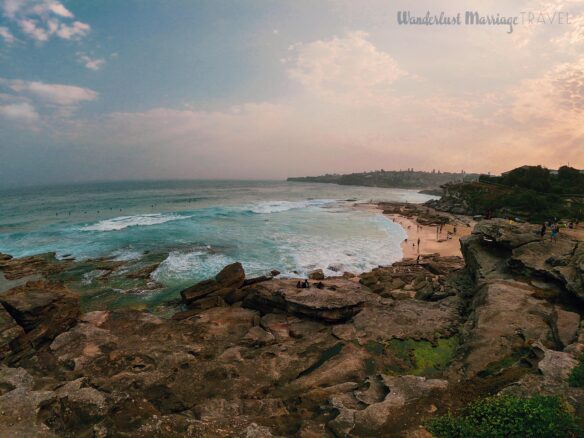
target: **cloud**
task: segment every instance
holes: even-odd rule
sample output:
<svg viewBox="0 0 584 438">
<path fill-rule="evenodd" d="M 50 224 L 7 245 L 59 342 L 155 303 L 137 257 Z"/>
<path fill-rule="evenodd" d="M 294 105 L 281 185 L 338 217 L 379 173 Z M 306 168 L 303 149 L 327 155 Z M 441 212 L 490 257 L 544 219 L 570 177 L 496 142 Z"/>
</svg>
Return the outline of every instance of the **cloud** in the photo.
<svg viewBox="0 0 584 438">
<path fill-rule="evenodd" d="M 96 100 L 99 94 L 91 89 L 71 85 L 49 84 L 35 81 L 9 80 L 0 78 L 0 86 L 4 86 L 21 95 L 29 96 L 44 103 L 65 106 L 75 106 L 81 103 Z"/>
<path fill-rule="evenodd" d="M 47 112 L 73 109 L 98 97 L 95 91 L 75 86 L 0 79 L 0 87 L 26 99 L 41 114 L 37 124 L 43 126 L 41 141 L 60 146 L 59 150 L 81 161 L 94 151 L 123 166 L 95 166 L 92 160 L 80 174 L 88 178 L 170 178 L 280 178 L 293 175 L 345 172 L 379 168 L 414 168 L 499 172 L 525 163 L 558 166 L 569 161 L 575 166 L 584 166 L 582 150 L 584 143 L 584 58 L 556 65 L 551 60 L 546 72 L 528 70 L 532 77 L 525 79 L 526 71 L 495 87 L 472 87 L 463 81 L 453 90 L 449 75 L 423 77 L 421 64 L 409 62 L 408 71 L 397 62 L 393 55 L 373 43 L 373 38 L 362 32 L 352 32 L 336 37 L 292 45 L 284 64 L 293 86 L 292 92 L 273 101 L 253 102 L 209 111 L 190 105 L 182 108 L 158 107 L 136 112 L 117 112 L 84 118 L 56 117 L 43 124 Z M 79 51 L 78 60 L 84 64 L 94 59 Z M 467 72 L 476 72 L 481 66 L 472 64 Z"/>
<path fill-rule="evenodd" d="M 39 115 L 34 107 L 30 103 L 26 102 L 16 103 L 10 104 L 0 105 L 0 116 L 7 119 L 12 121 L 23 122 L 34 122 L 39 119 Z"/>
<path fill-rule="evenodd" d="M 289 77 L 300 83 L 304 88 L 312 93 L 325 97 L 334 97 L 341 99 L 375 100 L 380 95 L 391 93 L 394 82 L 406 74 L 391 55 L 380 50 L 369 41 L 369 35 L 364 32 L 357 31 L 348 33 L 341 37 L 335 37 L 329 40 L 319 40 L 306 44 L 297 44 L 289 47 L 293 55 L 286 60 L 292 64 L 288 71 Z"/>
<path fill-rule="evenodd" d="M 15 42 L 17 40 L 8 28 L 3 26 L 0 26 L 0 37 L 2 37 L 5 42 L 9 45 Z"/>
<path fill-rule="evenodd" d="M 10 22 L 15 23 L 23 34 L 40 43 L 48 41 L 52 36 L 67 40 L 72 40 L 81 39 L 89 33 L 91 28 L 88 24 L 74 19 L 73 13 L 66 8 L 63 4 L 55 0 L 5 0 L 2 4 L 2 10 L 3 14 Z"/>
<path fill-rule="evenodd" d="M 105 65 L 106 61 L 104 58 L 92 58 L 86 54 L 79 52 L 81 53 L 77 53 L 77 60 L 81 63 L 88 69 L 95 71 L 99 70 Z"/>
</svg>

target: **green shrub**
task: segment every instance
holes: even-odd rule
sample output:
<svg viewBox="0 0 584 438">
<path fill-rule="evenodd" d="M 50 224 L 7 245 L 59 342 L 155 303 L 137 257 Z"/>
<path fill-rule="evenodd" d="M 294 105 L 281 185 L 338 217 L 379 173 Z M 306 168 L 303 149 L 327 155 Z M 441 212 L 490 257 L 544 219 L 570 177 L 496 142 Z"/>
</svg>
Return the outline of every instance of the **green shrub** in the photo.
<svg viewBox="0 0 584 438">
<path fill-rule="evenodd" d="M 566 411 L 565 405 L 558 397 L 544 396 L 534 396 L 530 398 L 524 398 L 508 395 L 485 398 L 470 405 L 457 416 L 448 415 L 432 419 L 427 426 L 428 430 L 437 438 L 527 438 L 531 437 L 544 438 L 561 438 L 582 437 L 581 432 L 578 428 L 572 415 Z"/>
<path fill-rule="evenodd" d="M 570 386 L 575 387 L 584 387 L 584 354 L 580 356 L 578 365 L 574 368 L 568 378 L 568 382 Z"/>
</svg>

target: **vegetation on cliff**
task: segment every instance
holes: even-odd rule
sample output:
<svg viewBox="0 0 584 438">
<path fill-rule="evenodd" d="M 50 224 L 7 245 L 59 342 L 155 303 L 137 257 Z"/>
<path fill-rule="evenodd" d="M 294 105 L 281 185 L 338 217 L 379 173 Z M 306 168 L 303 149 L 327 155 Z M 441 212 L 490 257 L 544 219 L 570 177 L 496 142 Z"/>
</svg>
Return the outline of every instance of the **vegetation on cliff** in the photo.
<svg viewBox="0 0 584 438">
<path fill-rule="evenodd" d="M 530 221 L 539 222 L 552 218 L 576 219 L 580 220 L 584 218 L 584 174 L 578 170 L 565 166 L 561 167 L 558 172 L 554 173 L 547 169 L 540 166 L 524 166 L 505 173 L 499 177 L 482 175 L 477 182 L 448 184 L 444 186 L 444 195 L 442 199 L 432 204 L 438 209 L 459 213 L 476 214 L 504 217 L 510 216 L 523 218 Z"/>
<path fill-rule="evenodd" d="M 483 399 L 474 403 L 463 410 L 458 416 L 447 415 L 431 420 L 427 428 L 436 438 L 470 438 L 503 437 L 516 438 L 533 437 L 548 438 L 575 437 L 581 434 L 572 415 L 566 410 L 566 406 L 559 397 L 547 396 L 534 396 L 530 398 L 522 398 L 510 395 L 505 395 Z"/>
<path fill-rule="evenodd" d="M 369 172 L 346 174 L 329 174 L 320 176 L 308 177 L 290 177 L 287 181 L 302 182 L 331 183 L 343 185 L 350 185 L 376 187 L 406 188 L 415 189 L 435 189 L 446 183 L 466 181 L 468 182 L 478 180 L 479 174 L 467 174 L 463 172 L 459 173 L 442 172 L 434 170 L 432 172 L 416 171 L 412 169 L 396 171 L 389 171 L 381 170 Z"/>
<path fill-rule="evenodd" d="M 568 381 L 571 387 L 584 387 L 584 353 L 579 358 L 579 362 L 577 366 L 573 368 L 568 378 Z"/>
<path fill-rule="evenodd" d="M 561 166 L 557 172 L 553 172 L 548 169 L 541 166 L 523 166 L 504 173 L 500 176 L 493 176 L 481 175 L 479 181 L 487 183 L 494 183 L 506 186 L 531 190 L 537 192 L 566 195 L 575 194 L 584 194 L 584 173 L 577 169 L 566 166 Z"/>
</svg>

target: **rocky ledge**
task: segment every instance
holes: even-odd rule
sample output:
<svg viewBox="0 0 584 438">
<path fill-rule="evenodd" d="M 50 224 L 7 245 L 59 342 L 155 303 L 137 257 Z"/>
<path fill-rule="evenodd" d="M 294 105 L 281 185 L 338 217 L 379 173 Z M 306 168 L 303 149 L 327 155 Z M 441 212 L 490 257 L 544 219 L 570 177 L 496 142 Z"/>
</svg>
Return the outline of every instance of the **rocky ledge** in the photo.
<svg viewBox="0 0 584 438">
<path fill-rule="evenodd" d="M 36 258 L 30 267 L 26 261 L 4 258 L 5 273 L 24 272 L 41 278 L 14 287 L 0 297 L 0 436 L 193 437 L 295 437 L 430 436 L 421 425 L 430 417 L 458 409 L 478 397 L 504 392 L 526 395 L 537 393 L 560 395 L 582 417 L 584 390 L 567 386 L 566 378 L 584 347 L 584 330 L 580 324 L 582 308 L 582 257 L 580 243 L 563 236 L 555 244 L 538 242 L 536 228 L 493 220 L 481 222 L 461 243 L 465 259 L 432 255 L 404 261 L 351 278 L 335 277 L 310 282 L 311 288 L 297 288 L 298 279 L 246 278 L 241 264 L 228 265 L 216 277 L 186 288 L 181 295 L 183 309 L 167 320 L 144 311 L 128 310 L 79 312 L 78 294 L 44 278 L 47 267 Z"/>
</svg>

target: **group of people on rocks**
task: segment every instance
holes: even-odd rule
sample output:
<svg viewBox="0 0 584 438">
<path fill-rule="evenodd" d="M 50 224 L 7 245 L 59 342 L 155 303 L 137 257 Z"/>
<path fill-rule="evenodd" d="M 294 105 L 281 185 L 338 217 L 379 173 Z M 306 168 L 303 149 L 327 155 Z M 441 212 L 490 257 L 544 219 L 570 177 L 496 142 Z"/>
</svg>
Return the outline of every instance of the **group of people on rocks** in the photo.
<svg viewBox="0 0 584 438">
<path fill-rule="evenodd" d="M 546 233 L 549 228 L 550 232 L 550 242 L 556 242 L 558 238 L 561 226 L 562 227 L 570 229 L 574 229 L 578 226 L 578 221 L 571 221 L 567 224 L 562 224 L 555 218 L 549 221 L 545 221 L 542 225 L 540 231 L 540 237 L 542 241 L 544 240 Z"/>
<path fill-rule="evenodd" d="M 310 284 L 308 280 L 306 279 L 303 281 L 298 280 L 296 287 L 297 288 L 301 289 L 302 288 L 310 288 Z M 324 288 L 324 284 L 320 281 L 314 285 L 318 289 L 322 289 Z"/>
</svg>

